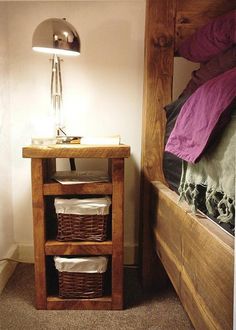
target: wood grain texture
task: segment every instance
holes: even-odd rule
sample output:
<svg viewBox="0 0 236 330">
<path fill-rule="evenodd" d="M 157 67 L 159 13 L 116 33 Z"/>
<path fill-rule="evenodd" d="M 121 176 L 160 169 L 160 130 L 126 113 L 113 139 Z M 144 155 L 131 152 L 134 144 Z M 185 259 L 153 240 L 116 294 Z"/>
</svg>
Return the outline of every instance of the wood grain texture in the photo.
<svg viewBox="0 0 236 330">
<path fill-rule="evenodd" d="M 215 12 L 223 13 L 231 10 L 236 8 L 236 5 L 234 1 L 230 0 L 197 0 L 199 1 L 191 0 L 177 0 L 177 6 L 176 10 L 177 12 L 182 11 L 191 11 L 201 13 L 204 15 L 204 13 L 208 15 L 209 17 L 213 17 L 215 14 Z"/>
<path fill-rule="evenodd" d="M 169 190 L 166 186 L 159 182 L 155 182 L 153 191 L 154 195 L 155 215 L 154 232 L 156 239 L 156 251 L 160 258 L 179 296 L 181 301 L 187 312 L 193 324 L 196 329 L 220 329 L 228 330 L 232 329 L 233 309 L 233 279 L 234 257 L 234 238 L 204 216 L 196 216 L 191 213 L 189 206 L 185 203 L 178 204 L 178 197 L 176 193 Z"/>
<path fill-rule="evenodd" d="M 112 309 L 123 309 L 123 276 L 124 278 L 123 269 L 123 256 L 124 224 L 123 226 L 124 218 L 124 159 L 123 158 L 119 159 L 112 159 L 112 183 L 113 187 L 112 200 L 112 239 L 113 243 L 112 258 Z"/>
<path fill-rule="evenodd" d="M 43 185 L 43 161 L 40 159 L 32 159 L 31 164 L 32 186 L 32 194 L 33 216 L 34 247 L 35 265 L 35 280 L 36 302 L 36 309 L 46 309 L 46 279 L 45 256 L 44 252 L 45 236 L 44 208 Z"/>
<path fill-rule="evenodd" d="M 43 189 L 43 194 L 46 195 L 56 195 L 77 194 L 95 194 L 102 195 L 106 194 L 110 195 L 112 192 L 112 184 L 110 183 L 91 183 L 79 184 L 65 185 L 58 183 L 47 183 L 49 184 L 44 184 Z"/>
<path fill-rule="evenodd" d="M 106 297 L 90 299 L 61 299 L 55 296 L 49 296 L 47 299 L 47 309 L 50 310 L 65 310 L 63 309 L 72 310 L 101 310 L 105 309 L 106 310 L 110 310 L 112 307 L 112 300 L 110 296 Z"/>
<path fill-rule="evenodd" d="M 96 242 L 61 242 L 53 240 L 50 240 L 46 242 L 45 247 L 45 251 L 46 255 L 87 255 L 85 254 L 94 255 L 108 255 L 112 254 L 112 241 Z"/>
<path fill-rule="evenodd" d="M 160 268 L 156 269 L 156 274 L 153 273 L 154 267 L 154 261 L 156 257 L 153 253 L 149 219 L 150 209 L 150 182 L 153 180 L 165 181 L 163 173 L 162 165 L 164 145 L 165 119 L 165 115 L 163 107 L 171 101 L 172 93 L 173 62 L 174 60 L 174 17 L 175 1 L 169 1 L 147 0 L 146 5 L 146 22 L 145 45 L 144 80 L 143 128 L 142 131 L 142 147 L 141 170 L 141 201 L 142 245 L 142 261 L 143 265 L 142 270 L 143 285 L 147 288 L 152 288 L 155 281 L 154 277 L 159 275 Z"/>
<path fill-rule="evenodd" d="M 198 1 L 192 0 L 177 0 L 176 16 L 175 39 L 175 50 L 177 50 L 181 42 L 196 31 L 196 29 L 206 24 L 209 20 L 226 13 L 231 10 L 236 9 L 235 1 L 229 0 L 221 1 L 223 0 L 202 0 Z"/>
<path fill-rule="evenodd" d="M 143 119 L 142 144 L 142 167 L 143 175 L 150 180 L 165 180 L 163 175 L 162 166 L 164 143 L 165 121 L 165 115 L 163 107 L 171 101 L 172 93 L 173 64 L 174 46 L 174 20 L 173 20 L 175 1 L 166 1 L 148 0 L 146 10 L 146 32 L 145 36 L 144 89 Z"/>
<path fill-rule="evenodd" d="M 26 158 L 126 158 L 130 156 L 130 147 L 126 145 L 112 145 L 108 146 L 102 145 L 75 145 L 60 144 L 56 145 L 41 146 L 35 145 L 27 146 L 23 148 L 23 157 Z"/>
</svg>

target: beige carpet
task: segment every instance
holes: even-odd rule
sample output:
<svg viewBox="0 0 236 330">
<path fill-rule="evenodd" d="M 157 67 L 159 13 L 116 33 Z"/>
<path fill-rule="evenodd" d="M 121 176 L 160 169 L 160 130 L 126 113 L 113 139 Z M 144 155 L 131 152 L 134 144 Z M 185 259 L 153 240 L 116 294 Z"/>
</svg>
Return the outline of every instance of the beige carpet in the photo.
<svg viewBox="0 0 236 330">
<path fill-rule="evenodd" d="M 180 302 L 172 288 L 158 294 L 143 294 L 138 280 L 137 271 L 133 269 L 125 269 L 125 310 L 120 311 L 40 311 L 35 309 L 34 304 L 34 282 L 33 265 L 21 264 L 17 266 L 15 272 L 0 297 L 0 330 L 20 329 L 24 330 L 31 329 L 40 329 L 44 330 L 49 329 L 65 329 L 69 330 L 78 329 L 84 330 L 91 329 L 97 330 L 143 329 L 184 330 L 193 328 Z"/>
</svg>

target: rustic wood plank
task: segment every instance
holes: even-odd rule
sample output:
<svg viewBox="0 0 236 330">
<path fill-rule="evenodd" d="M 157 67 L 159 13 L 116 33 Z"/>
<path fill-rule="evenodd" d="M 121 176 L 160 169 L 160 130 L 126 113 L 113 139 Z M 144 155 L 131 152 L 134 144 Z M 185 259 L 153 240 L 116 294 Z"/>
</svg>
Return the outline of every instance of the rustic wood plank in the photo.
<svg viewBox="0 0 236 330">
<path fill-rule="evenodd" d="M 190 210 L 189 206 L 185 203 L 178 204 L 178 197 L 176 193 L 170 190 L 160 182 L 154 182 L 154 197 L 156 208 L 154 230 L 156 238 L 156 250 L 179 296 L 181 301 L 196 329 L 232 329 L 233 307 L 233 282 L 234 248 L 234 238 L 214 223 L 204 216 L 193 215 Z"/>
<path fill-rule="evenodd" d="M 173 61 L 174 63 L 174 19 L 175 1 L 167 1 L 147 0 L 146 4 L 146 23 L 145 46 L 144 81 L 143 127 L 142 132 L 142 148 L 141 171 L 141 218 L 143 238 L 142 241 L 142 258 L 143 262 L 142 273 L 144 287 L 151 289 L 156 282 L 155 277 L 159 272 L 159 266 L 155 275 L 154 271 L 153 261 L 156 257 L 153 252 L 151 238 L 152 237 L 149 220 L 150 206 L 150 182 L 153 180 L 165 181 L 162 167 L 164 143 L 165 121 L 165 116 L 163 107 L 171 101 L 172 93 Z"/>
<path fill-rule="evenodd" d="M 33 215 L 33 222 L 34 244 L 34 252 L 35 262 L 34 266 L 35 270 L 35 280 L 36 302 L 36 309 L 46 309 L 46 278 L 45 257 L 44 253 L 45 235 L 44 210 L 43 184 L 43 161 L 40 159 L 32 159 L 31 164 L 32 186 L 32 193 Z"/>
<path fill-rule="evenodd" d="M 123 158 L 119 159 L 112 159 L 112 183 L 113 187 L 112 202 L 112 239 L 113 243 L 112 260 L 112 309 L 122 309 L 123 307 L 123 253 L 124 227 L 123 222 L 124 214 L 124 159 Z"/>
<path fill-rule="evenodd" d="M 23 148 L 23 157 L 26 158 L 126 158 L 130 156 L 130 147 L 126 145 L 106 145 L 108 146 L 102 145 L 72 145 L 68 144 L 63 145 L 59 144 L 57 145 L 41 146 L 35 145 L 27 146 Z"/>
<path fill-rule="evenodd" d="M 106 297 L 97 298 L 91 299 L 62 299 L 55 296 L 49 296 L 47 299 L 47 309 L 50 310 L 62 310 L 66 309 L 71 310 L 85 310 L 83 309 L 90 310 L 110 310 L 112 307 L 112 298 L 108 296 Z"/>
<path fill-rule="evenodd" d="M 204 16 L 206 15 L 210 17 L 214 17 L 215 12 L 222 13 L 224 13 L 231 10 L 236 8 L 236 5 L 234 1 L 230 0 L 197 0 L 199 1 L 191 0 L 177 0 L 177 9 L 176 7 L 177 12 L 184 11 L 194 11 L 200 13 Z"/>
<path fill-rule="evenodd" d="M 145 58 L 144 94 L 143 117 L 142 156 L 142 169 L 145 176 L 149 179 L 158 179 L 165 182 L 162 169 L 163 149 L 164 143 L 165 121 L 165 114 L 163 107 L 171 101 L 172 91 L 173 66 L 174 46 L 174 22 L 173 18 L 175 1 L 165 1 L 149 0 L 147 2 L 146 15 Z"/>
<path fill-rule="evenodd" d="M 195 28 L 198 28 L 210 21 L 212 19 L 222 14 L 222 11 L 213 11 L 205 13 L 204 13 L 197 11 L 198 12 L 194 11 L 190 10 L 191 11 L 178 11 L 176 14 L 176 26 L 181 25 L 185 26 L 187 29 L 189 25 Z"/>
<path fill-rule="evenodd" d="M 98 195 L 102 194 L 102 195 L 106 194 L 110 195 L 112 192 L 112 184 L 110 183 L 95 183 L 75 184 L 65 185 L 58 183 L 48 183 L 43 185 L 43 194 L 46 195 L 55 195 L 76 194 L 98 194 Z"/>
<path fill-rule="evenodd" d="M 45 251 L 46 255 L 83 255 L 87 254 L 96 255 L 108 255 L 112 254 L 112 241 L 96 242 L 61 242 L 54 240 L 48 240 L 45 245 Z"/>
<path fill-rule="evenodd" d="M 197 1 L 193 0 L 187 1 L 178 0 L 177 3 L 176 21 L 175 36 L 175 50 L 177 50 L 181 42 L 186 38 L 192 34 L 200 27 L 207 23 L 210 20 L 214 18 L 224 14 L 231 10 L 236 9 L 235 2 L 230 0 L 228 1 L 217 0 L 207 1 Z"/>
</svg>

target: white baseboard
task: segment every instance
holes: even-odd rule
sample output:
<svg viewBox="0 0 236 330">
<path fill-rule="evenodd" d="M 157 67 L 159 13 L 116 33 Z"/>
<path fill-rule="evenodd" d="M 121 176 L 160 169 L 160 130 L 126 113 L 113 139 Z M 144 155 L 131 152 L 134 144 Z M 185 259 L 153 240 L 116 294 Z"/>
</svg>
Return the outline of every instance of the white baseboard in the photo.
<svg viewBox="0 0 236 330">
<path fill-rule="evenodd" d="M 12 275 L 14 271 L 17 264 L 16 262 L 7 261 L 3 261 L 0 265 L 0 295 L 1 293 L 9 279 Z M 15 244 L 13 244 L 5 257 L 8 258 L 18 259 L 18 246 Z"/>
<path fill-rule="evenodd" d="M 21 262 L 30 263 L 34 263 L 34 251 L 33 244 L 31 243 L 18 243 L 18 258 Z"/>
</svg>

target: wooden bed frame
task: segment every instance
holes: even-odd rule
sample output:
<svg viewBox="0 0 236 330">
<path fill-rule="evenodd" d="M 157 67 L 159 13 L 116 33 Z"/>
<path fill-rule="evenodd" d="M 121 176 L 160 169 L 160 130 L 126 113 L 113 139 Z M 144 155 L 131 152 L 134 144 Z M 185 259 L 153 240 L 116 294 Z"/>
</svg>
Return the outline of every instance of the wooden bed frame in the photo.
<svg viewBox="0 0 236 330">
<path fill-rule="evenodd" d="M 174 58 L 179 43 L 182 39 L 191 34 L 199 27 L 205 24 L 209 19 L 220 15 L 236 7 L 233 0 L 146 0 L 145 72 L 144 81 L 144 101 L 142 143 L 142 181 L 141 185 L 142 215 L 142 268 L 143 284 L 145 288 L 161 287 L 166 279 L 163 270 L 163 266 L 195 328 L 200 329 L 232 329 L 233 319 L 233 275 L 234 253 L 234 238 L 206 217 L 202 215 L 193 215 L 186 203 L 179 204 L 177 194 L 169 189 L 165 181 L 162 167 L 165 118 L 163 107 L 171 101 L 172 93 Z"/>
</svg>

